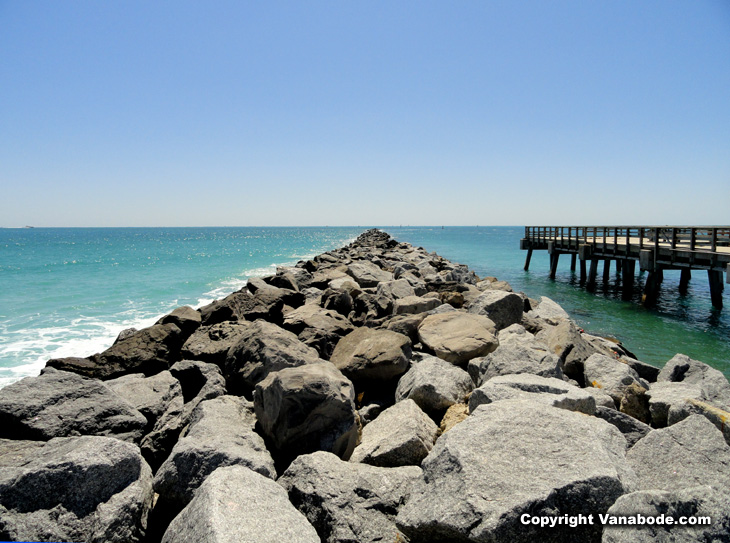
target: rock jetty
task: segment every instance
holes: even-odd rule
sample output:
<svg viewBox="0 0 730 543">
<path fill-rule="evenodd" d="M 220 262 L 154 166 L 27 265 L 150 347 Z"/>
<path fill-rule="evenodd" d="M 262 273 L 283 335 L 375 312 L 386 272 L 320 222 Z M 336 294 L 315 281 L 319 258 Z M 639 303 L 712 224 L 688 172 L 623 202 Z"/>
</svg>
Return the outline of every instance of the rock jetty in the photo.
<svg viewBox="0 0 730 543">
<path fill-rule="evenodd" d="M 200 309 L 180 307 L 146 330 L 125 330 L 108 350 L 87 357 L 50 360 L 40 376 L 26 378 L 0 390 L 0 541 L 177 542 L 494 542 L 730 541 L 730 383 L 719 371 L 679 353 L 660 369 L 638 361 L 624 346 L 580 331 L 561 307 L 549 298 L 531 299 L 495 278 L 480 278 L 470 269 L 371 229 L 347 246 L 249 281 L 245 288 Z"/>
</svg>

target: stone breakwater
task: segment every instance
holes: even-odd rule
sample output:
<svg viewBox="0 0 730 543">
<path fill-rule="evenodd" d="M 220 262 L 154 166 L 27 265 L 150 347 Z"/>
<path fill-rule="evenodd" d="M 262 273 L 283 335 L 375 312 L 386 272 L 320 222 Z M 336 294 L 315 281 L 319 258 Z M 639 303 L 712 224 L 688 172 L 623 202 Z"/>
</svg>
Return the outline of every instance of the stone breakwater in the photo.
<svg viewBox="0 0 730 543">
<path fill-rule="evenodd" d="M 624 346 L 581 332 L 555 301 L 529 299 L 495 278 L 480 278 L 467 268 L 371 229 L 349 245 L 249 282 L 243 289 L 198 310 L 182 306 L 147 329 L 124 331 L 110 349 L 88 357 L 50 360 L 40 376 L 27 378 L 0 390 L 0 540 L 124 542 L 233 541 L 293 542 L 572 541 L 730 541 L 730 384 L 720 372 L 678 353 L 661 369 L 639 362 Z M 653 523 L 630 528 L 569 519 L 636 517 L 711 517 L 710 525 L 690 526 Z"/>
</svg>

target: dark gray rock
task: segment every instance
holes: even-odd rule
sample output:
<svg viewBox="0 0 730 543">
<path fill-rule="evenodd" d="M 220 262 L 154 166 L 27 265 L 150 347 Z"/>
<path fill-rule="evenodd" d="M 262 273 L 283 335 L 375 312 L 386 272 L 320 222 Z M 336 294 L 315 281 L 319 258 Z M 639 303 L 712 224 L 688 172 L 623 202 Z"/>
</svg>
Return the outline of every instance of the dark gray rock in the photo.
<svg viewBox="0 0 730 543">
<path fill-rule="evenodd" d="M 214 543 L 245 542 L 280 543 L 318 543 L 320 540 L 315 530 L 302 514 L 289 502 L 286 491 L 272 480 L 241 466 L 220 467 L 209 476 L 196 493 L 195 497 L 171 523 L 162 540 L 163 543 L 176 543 L 187 541 Z"/>
<path fill-rule="evenodd" d="M 284 305 L 295 308 L 304 304 L 306 298 L 304 294 L 299 291 L 276 287 L 265 282 L 262 278 L 256 277 L 248 279 L 246 288 L 253 294 L 254 298 L 265 306 L 278 307 L 278 304 Z M 279 315 L 269 314 L 279 324 Z"/>
<path fill-rule="evenodd" d="M 325 361 L 298 367 L 287 368 L 271 373 L 257 385 L 254 394 L 254 406 L 262 433 L 266 436 L 279 460 L 285 464 L 298 455 L 320 450 L 332 452 L 343 458 L 348 459 L 355 447 L 358 435 L 357 414 L 354 401 L 355 395 L 353 384 L 332 364 Z"/>
<path fill-rule="evenodd" d="M 82 359 L 69 358 L 49 360 L 46 367 L 50 367 L 61 370 L 74 372 L 84 376 L 102 379 L 109 379 L 132 373 L 143 373 L 147 375 L 153 375 L 167 369 L 179 358 L 180 350 L 186 338 L 178 327 L 174 323 L 157 324 L 139 331 L 117 342 L 104 352 L 89 357 L 85 363 Z"/>
<path fill-rule="evenodd" d="M 582 386 L 584 382 L 584 362 L 592 355 L 598 353 L 597 349 L 585 340 L 572 322 L 568 321 L 562 321 L 556 326 L 547 329 L 539 335 L 538 339 L 544 340 L 551 351 L 563 361 L 563 371 L 566 376 L 577 381 Z"/>
<path fill-rule="evenodd" d="M 481 315 L 469 314 L 456 311 L 452 311 L 444 313 L 429 315 L 418 327 L 419 338 L 423 346 L 440 358 L 455 364 L 464 366 L 473 358 L 483 356 L 495 350 L 499 343 L 495 335 L 494 323 L 486 317 Z"/>
<path fill-rule="evenodd" d="M 657 377 L 657 382 L 679 382 L 700 387 L 707 401 L 725 410 L 730 410 L 730 383 L 723 373 L 702 362 L 694 360 L 683 354 L 677 354 L 666 364 Z"/>
<path fill-rule="evenodd" d="M 226 321 L 251 320 L 263 319 L 273 322 L 280 322 L 282 318 L 282 310 L 284 303 L 283 297 L 275 297 L 271 299 L 263 299 L 252 294 L 245 288 L 222 299 L 200 308 L 202 325 L 211 325 Z"/>
<path fill-rule="evenodd" d="M 638 490 L 661 490 L 674 491 L 704 485 L 709 485 L 717 489 L 730 489 L 730 447 L 716 427 L 702 415 L 693 415 L 688 418 L 668 428 L 654 430 L 635 444 L 627 453 L 627 459 L 638 476 Z"/>
<path fill-rule="evenodd" d="M 412 344 L 419 343 L 418 332 L 418 327 L 427 315 L 425 314 L 417 314 L 415 315 L 400 315 L 392 317 L 383 323 L 383 327 L 388 330 L 402 334 L 406 336 L 410 339 Z"/>
<path fill-rule="evenodd" d="M 343 374 L 357 385 L 365 383 L 389 381 L 402 375 L 407 369 L 412 353 L 410 340 L 404 335 L 387 330 L 360 327 L 349 333 L 339 341 L 332 354 L 330 360 Z"/>
<path fill-rule="evenodd" d="M 703 401 L 706 399 L 702 390 L 699 386 L 692 384 L 680 382 L 657 381 L 659 382 L 652 384 L 650 388 L 646 393 L 649 399 L 648 401 L 652 424 L 656 428 L 662 428 L 668 425 L 668 417 L 670 409 L 674 406 L 680 406 L 689 400 L 696 400 Z"/>
<path fill-rule="evenodd" d="M 483 315 L 487 317 L 494 322 L 497 330 L 503 329 L 513 324 L 521 322 L 524 308 L 524 303 L 522 299 L 519 295 L 513 293 L 500 290 L 486 290 L 468 306 L 469 313 Z"/>
<path fill-rule="evenodd" d="M 182 335 L 187 338 L 200 326 L 202 321 L 200 312 L 188 306 L 182 306 L 174 310 L 169 314 L 161 318 L 156 324 L 166 324 L 171 323 L 176 325 L 182 331 Z"/>
<path fill-rule="evenodd" d="M 84 436 L 79 437 L 56 438 L 47 442 L 0 440 L 0 539 L 16 541 L 79 541 L 125 543 L 143 541 L 148 515 L 153 499 L 151 470 L 144 461 L 137 446 L 108 437 Z"/>
<path fill-rule="evenodd" d="M 335 347 L 341 338 L 354 330 L 354 326 L 344 317 L 335 311 L 324 309 L 314 304 L 306 304 L 286 314 L 282 327 L 291 331 L 306 345 L 316 349 L 320 357 L 326 360 L 330 358 Z"/>
<path fill-rule="evenodd" d="M 626 439 L 629 447 L 631 447 L 640 439 L 646 436 L 652 429 L 650 426 L 624 413 L 618 411 L 612 408 L 608 408 L 603 406 L 596 406 L 595 415 L 615 426 L 619 429 Z"/>
<path fill-rule="evenodd" d="M 439 416 L 452 405 L 456 403 L 463 403 L 474 388 L 474 384 L 468 373 L 448 362 L 433 356 L 427 356 L 420 361 L 414 364 L 404 376 L 399 380 L 396 392 L 396 401 L 399 402 L 405 399 L 412 399 L 427 413 Z"/>
<path fill-rule="evenodd" d="M 357 261 L 348 265 L 346 273 L 352 277 L 357 282 L 359 286 L 364 288 L 369 287 L 376 287 L 381 282 L 393 280 L 393 273 L 386 271 L 369 261 Z"/>
<path fill-rule="evenodd" d="M 322 541 L 326 543 L 373 543 L 392 542 L 402 540 L 393 520 L 408 496 L 412 486 L 421 474 L 420 468 L 413 466 L 393 468 L 385 468 L 343 461 L 334 455 L 326 452 L 317 453 L 297 457 L 278 481 L 288 492 L 290 501 L 304 514 L 316 529 Z"/>
<path fill-rule="evenodd" d="M 531 525 L 523 525 L 520 519 L 522 514 L 555 516 L 605 513 L 619 496 L 633 489 L 635 477 L 625 458 L 626 441 L 616 428 L 601 420 L 527 400 L 505 400 L 481 407 L 442 436 L 422 464 L 424 475 L 397 516 L 397 525 L 413 543 L 432 541 L 506 541 L 514 542 L 593 541 L 600 538 L 601 525 L 571 527 L 563 525 L 549 530 Z"/>
<path fill-rule="evenodd" d="M 253 431 L 256 421 L 251 403 L 240 397 L 222 396 L 201 402 L 192 414 L 189 426 L 155 476 L 154 485 L 155 491 L 160 494 L 162 506 L 178 511 L 191 500 L 196 490 L 211 473 L 219 467 L 241 465 L 272 479 L 276 476 L 273 460 L 266 448 L 263 439 Z"/>
<path fill-rule="evenodd" d="M 39 377 L 27 377 L 0 390 L 0 438 L 46 440 L 53 438 L 78 435 L 112 436 L 123 440 L 139 442 L 146 430 L 147 420 L 139 411 L 99 380 L 86 378 L 74 373 L 48 369 Z"/>
<path fill-rule="evenodd" d="M 185 359 L 198 360 L 223 366 L 228 352 L 238 341 L 248 325 L 246 322 L 237 322 L 225 321 L 220 323 L 199 327 L 186 341 L 181 350 L 181 356 Z"/>
<path fill-rule="evenodd" d="M 325 309 L 333 310 L 346 317 L 354 310 L 354 301 L 350 290 L 345 288 L 337 289 L 328 288 L 321 294 L 321 306 Z"/>
<path fill-rule="evenodd" d="M 439 428 L 419 407 L 413 400 L 407 399 L 397 403 L 383 411 L 376 419 L 363 428 L 361 442 L 355 449 L 351 458 L 351 462 L 359 462 L 382 467 L 394 467 L 410 465 L 419 465 L 432 448 Z"/>
<path fill-rule="evenodd" d="M 404 278 L 395 280 L 380 282 L 377 286 L 377 294 L 387 296 L 394 300 L 405 298 L 411 296 L 416 296 L 416 291 L 408 280 Z"/>
<path fill-rule="evenodd" d="M 653 519 L 671 517 L 674 524 L 652 522 L 639 525 L 607 525 L 604 529 L 602 543 L 652 543 L 658 541 L 665 541 L 675 543 L 689 543 L 724 542 L 730 540 L 730 495 L 707 486 L 693 488 L 672 492 L 654 490 L 633 492 L 620 497 L 607 513 L 617 519 L 621 517 L 636 518 L 639 514 L 645 519 Z M 679 523 L 681 517 L 686 519 L 704 517 L 709 517 L 712 522 L 708 525 L 685 526 Z"/>
<path fill-rule="evenodd" d="M 235 345 L 228 351 L 224 372 L 230 392 L 238 394 L 249 393 L 255 385 L 265 378 L 269 373 L 283 369 L 317 362 L 320 358 L 316 350 L 306 345 L 298 339 L 296 335 L 273 324 L 262 320 L 258 320 L 248 326 Z"/>
</svg>

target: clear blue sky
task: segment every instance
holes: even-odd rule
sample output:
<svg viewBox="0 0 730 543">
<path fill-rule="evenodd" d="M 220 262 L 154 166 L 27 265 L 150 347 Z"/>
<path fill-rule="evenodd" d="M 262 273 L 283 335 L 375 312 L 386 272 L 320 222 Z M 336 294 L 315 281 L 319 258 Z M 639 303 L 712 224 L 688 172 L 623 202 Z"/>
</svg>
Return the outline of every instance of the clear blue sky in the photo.
<svg viewBox="0 0 730 543">
<path fill-rule="evenodd" d="M 730 224 L 730 4 L 729 0 L 481 1 L 288 2 L 0 1 L 0 226 L 366 225 L 375 224 Z"/>
</svg>

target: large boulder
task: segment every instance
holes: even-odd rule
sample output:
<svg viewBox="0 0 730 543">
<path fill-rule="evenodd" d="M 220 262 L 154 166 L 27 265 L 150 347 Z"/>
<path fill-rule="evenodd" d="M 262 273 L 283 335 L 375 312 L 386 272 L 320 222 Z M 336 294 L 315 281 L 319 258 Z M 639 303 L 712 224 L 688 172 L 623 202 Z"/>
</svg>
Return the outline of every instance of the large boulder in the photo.
<svg viewBox="0 0 730 543">
<path fill-rule="evenodd" d="M 546 321 L 552 325 L 556 325 L 563 321 L 567 321 L 570 320 L 570 316 L 561 306 L 551 299 L 541 295 L 540 301 L 537 305 L 532 307 L 528 313 L 532 316 Z"/>
<path fill-rule="evenodd" d="M 688 418 L 669 427 L 651 431 L 628 451 L 627 459 L 638 476 L 638 490 L 663 490 L 674 491 L 704 485 L 709 485 L 717 489 L 730 489 L 730 447 L 725 441 L 720 431 L 702 415 L 693 415 Z"/>
<path fill-rule="evenodd" d="M 316 529 L 322 541 L 326 543 L 371 543 L 392 542 L 402 540 L 401 535 L 395 525 L 395 517 L 408 496 L 413 485 L 421 474 L 420 468 L 413 466 L 385 468 L 343 461 L 336 456 L 324 451 L 298 457 L 277 481 L 288 491 L 291 501 L 308 519 Z"/>
<path fill-rule="evenodd" d="M 281 462 L 285 464 L 298 455 L 321 450 L 332 452 L 347 460 L 354 449 L 358 436 L 357 412 L 355 406 L 355 392 L 352 383 L 332 364 L 327 361 L 303 366 L 287 368 L 271 373 L 257 385 L 254 394 L 255 411 L 262 432 L 267 438 Z"/>
<path fill-rule="evenodd" d="M 184 359 L 197 360 L 216 364 L 223 368 L 228 352 L 238 341 L 247 328 L 248 323 L 225 321 L 220 323 L 200 327 L 187 339 L 181 350 L 181 355 Z"/>
<path fill-rule="evenodd" d="M 631 447 L 642 438 L 646 436 L 652 429 L 650 426 L 638 420 L 631 416 L 616 410 L 612 408 L 608 408 L 603 406 L 596 406 L 595 415 L 615 426 L 622 432 L 627 441 L 628 447 Z"/>
<path fill-rule="evenodd" d="M 276 325 L 262 320 L 258 320 L 248 326 L 237 342 L 229 351 L 226 358 L 224 374 L 230 391 L 237 394 L 248 393 L 262 380 L 270 373 L 286 368 L 294 367 L 317 362 L 320 358 L 316 350 L 300 341 L 294 333 L 283 329 Z"/>
<path fill-rule="evenodd" d="M 188 337 L 200 326 L 202 321 L 200 312 L 188 306 L 183 306 L 175 309 L 169 314 L 162 317 L 156 324 L 166 324 L 171 323 L 176 325 L 181 331 L 184 337 Z"/>
<path fill-rule="evenodd" d="M 419 362 L 415 363 L 407 373 L 400 378 L 396 391 L 396 401 L 399 402 L 406 399 L 410 399 L 416 402 L 421 409 L 430 414 L 436 416 L 442 415 L 451 405 L 464 402 L 475 386 L 468 373 L 452 364 L 434 356 L 427 356 Z"/>
<path fill-rule="evenodd" d="M 699 387 L 708 401 L 725 410 L 730 410 L 730 383 L 723 373 L 702 362 L 694 360 L 683 354 L 677 354 L 666 364 L 657 377 L 657 382 L 678 382 Z"/>
<path fill-rule="evenodd" d="M 380 282 L 377 286 L 377 294 L 387 296 L 395 300 L 412 296 L 416 296 L 417 294 L 414 288 L 408 280 L 404 278 L 395 280 Z"/>
<path fill-rule="evenodd" d="M 637 491 L 621 496 L 608 511 L 609 522 L 604 529 L 602 543 L 653 543 L 659 541 L 665 541 L 675 543 L 695 543 L 728 541 L 730 532 L 730 511 L 728 494 L 707 486 L 699 487 L 671 492 L 655 490 Z M 635 520 L 636 524 L 618 524 L 624 520 Z M 699 524 L 700 517 L 711 520 L 706 524 Z M 683 517 L 685 522 L 694 522 L 690 525 L 680 524 Z M 644 522 L 638 522 L 641 517 Z M 671 517 L 672 523 L 667 522 Z"/>
<path fill-rule="evenodd" d="M 146 377 L 142 374 L 131 374 L 105 382 L 108 386 L 142 413 L 148 421 L 148 430 L 140 444 L 143 455 L 152 468 L 156 469 L 169 453 L 177 438 L 181 428 L 177 422 L 183 414 L 184 402 L 182 390 L 180 383 L 168 370 L 151 377 Z"/>
<path fill-rule="evenodd" d="M 711 422 L 720 430 L 729 446 L 730 444 L 730 426 L 727 421 L 730 421 L 730 412 L 718 408 L 706 402 L 692 399 L 688 399 L 684 402 L 680 403 L 671 406 L 668 413 L 667 420 L 668 425 L 674 424 L 694 414 L 699 414 L 705 417 Z"/>
<path fill-rule="evenodd" d="M 326 359 L 330 358 L 335 347 L 341 338 L 354 330 L 354 326 L 344 317 L 334 310 L 324 309 L 317 305 L 309 303 L 302 306 L 286 314 L 282 327 L 297 335 L 300 340 L 306 345 L 315 348 L 321 358 Z"/>
<path fill-rule="evenodd" d="M 367 261 L 357 261 L 348 265 L 346 273 L 350 276 L 357 282 L 359 286 L 364 288 L 371 287 L 376 287 L 381 282 L 393 280 L 393 274 L 380 268 L 377 265 Z"/>
<path fill-rule="evenodd" d="M 646 392 L 651 418 L 652 425 L 656 428 L 661 428 L 668 425 L 668 416 L 671 408 L 681 406 L 690 400 L 694 401 L 698 400 L 703 402 L 706 398 L 702 390 L 699 386 L 687 383 L 677 382 L 660 381 L 651 385 L 650 389 Z"/>
<path fill-rule="evenodd" d="M 596 405 L 594 397 L 586 392 L 585 390 L 559 379 L 528 374 L 514 374 L 494 377 L 472 392 L 469 398 L 469 411 L 473 412 L 481 405 L 504 400 L 524 398 L 550 406 L 591 415 L 594 414 Z"/>
<path fill-rule="evenodd" d="M 197 541 L 209 543 L 249 542 L 274 543 L 318 543 L 320 540 L 315 530 L 303 515 L 290 503 L 285 490 L 272 480 L 242 466 L 230 466 L 216 469 L 197 491 L 194 498 L 172 522 L 163 536 L 162 543 L 178 543 L 184 541 Z"/>
<path fill-rule="evenodd" d="M 427 316 L 419 326 L 418 331 L 419 338 L 423 346 L 440 358 L 457 365 L 465 365 L 473 358 L 484 356 L 496 349 L 499 343 L 495 335 L 495 327 L 493 322 L 487 317 L 455 311 L 444 313 Z"/>
<path fill-rule="evenodd" d="M 343 374 L 357 385 L 379 381 L 388 381 L 401 375 L 407 370 L 412 353 L 410 339 L 401 334 L 387 330 L 361 327 L 349 333 L 338 342 L 331 356 L 330 360 Z"/>
<path fill-rule="evenodd" d="M 600 525 L 582 525 L 575 527 L 559 525 L 549 530 L 521 522 L 522 516 L 555 516 L 605 513 L 619 496 L 633 489 L 635 477 L 625 458 L 626 441 L 617 429 L 601 420 L 526 400 L 505 400 L 481 407 L 441 437 L 422 464 L 424 475 L 397 517 L 397 525 L 413 543 L 432 541 L 507 541 L 513 542 L 592 541 L 600 538 Z"/>
<path fill-rule="evenodd" d="M 549 351 L 546 346 L 538 341 L 520 325 L 513 325 L 507 329 L 501 331 L 499 335 L 499 345 L 495 351 L 483 357 L 476 358 L 469 361 L 468 368 L 469 373 L 475 383 L 479 386 L 493 377 L 504 375 L 527 373 L 544 377 L 551 377 L 562 379 L 563 375 L 561 360 Z M 518 331 L 514 333 L 504 333 L 513 328 Z"/>
<path fill-rule="evenodd" d="M 0 539 L 7 541 L 76 541 L 130 543 L 143 541 L 153 497 L 151 470 L 142 457 L 137 446 L 108 437 L 84 436 L 56 438 L 47 442 L 0 440 Z"/>
<path fill-rule="evenodd" d="M 607 356 L 599 354 L 594 354 L 584 361 L 584 373 L 586 386 L 591 386 L 595 388 L 599 388 L 608 394 L 613 398 L 617 405 L 619 405 L 628 387 L 632 385 L 638 385 L 648 390 L 649 386 L 648 383 L 640 378 L 636 372 L 626 364 Z"/>
<path fill-rule="evenodd" d="M 440 299 L 433 297 L 422 297 L 413 295 L 402 298 L 396 300 L 394 306 L 394 312 L 396 315 L 407 314 L 417 314 L 427 312 L 443 304 Z"/>
<path fill-rule="evenodd" d="M 563 361 L 563 371 L 565 375 L 577 381 L 582 385 L 584 384 L 584 362 L 592 355 L 598 353 L 598 350 L 582 337 L 580 332 L 571 321 L 562 321 L 556 326 L 550 327 L 538 335 L 538 339 L 545 341 L 551 351 Z"/>
<path fill-rule="evenodd" d="M 468 309 L 469 313 L 484 315 L 494 322 L 498 331 L 512 325 L 521 321 L 524 309 L 524 303 L 522 297 L 514 293 L 497 290 L 487 290 L 481 294 L 469 305 Z"/>
<path fill-rule="evenodd" d="M 263 319 L 275 322 L 280 322 L 282 318 L 282 310 L 284 303 L 283 297 L 276 297 L 272 299 L 263 299 L 259 296 L 255 296 L 245 288 L 227 296 L 223 300 L 218 300 L 200 308 L 202 325 L 211 325 L 226 321 L 233 321 L 244 320 L 253 321 L 259 319 Z"/>
<path fill-rule="evenodd" d="M 186 338 L 178 326 L 171 323 L 157 324 L 139 331 L 113 344 L 109 349 L 85 359 L 74 358 L 52 359 L 47 362 L 47 367 L 78 373 L 85 376 L 103 379 L 109 379 L 132 373 L 143 373 L 147 375 L 153 375 L 167 369 L 179 358 L 180 350 Z"/>
<path fill-rule="evenodd" d="M 182 438 L 178 441 L 167 459 L 161 466 L 154 479 L 155 491 L 160 494 L 161 506 L 177 512 L 191 500 L 196 490 L 216 468 L 240 464 L 272 479 L 276 476 L 273 460 L 267 450 L 263 440 L 254 430 L 256 421 L 251 403 L 240 397 L 222 396 L 217 398 L 201 402 L 192 414 L 190 424 Z"/>
<path fill-rule="evenodd" d="M 419 465 L 432 448 L 439 428 L 419 407 L 413 400 L 407 399 L 397 403 L 385 410 L 373 421 L 363 428 L 361 443 L 355 449 L 351 458 L 352 462 L 360 462 L 383 467 L 393 467 L 411 465 Z"/>
<path fill-rule="evenodd" d="M 147 420 L 135 407 L 118 395 L 104 383 L 96 379 L 89 379 L 73 373 L 47 368 L 41 376 L 27 377 L 0 390 L 0 437 L 14 439 L 48 440 L 52 438 L 79 435 L 113 436 L 123 440 L 139 442 L 145 433 L 148 424 Z"/>
<path fill-rule="evenodd" d="M 265 282 L 262 278 L 256 277 L 252 277 L 247 282 L 247 288 L 254 296 L 254 298 L 258 300 L 266 306 L 272 306 L 280 304 L 292 307 L 298 307 L 305 303 L 306 296 L 297 290 L 276 287 Z"/>
</svg>

